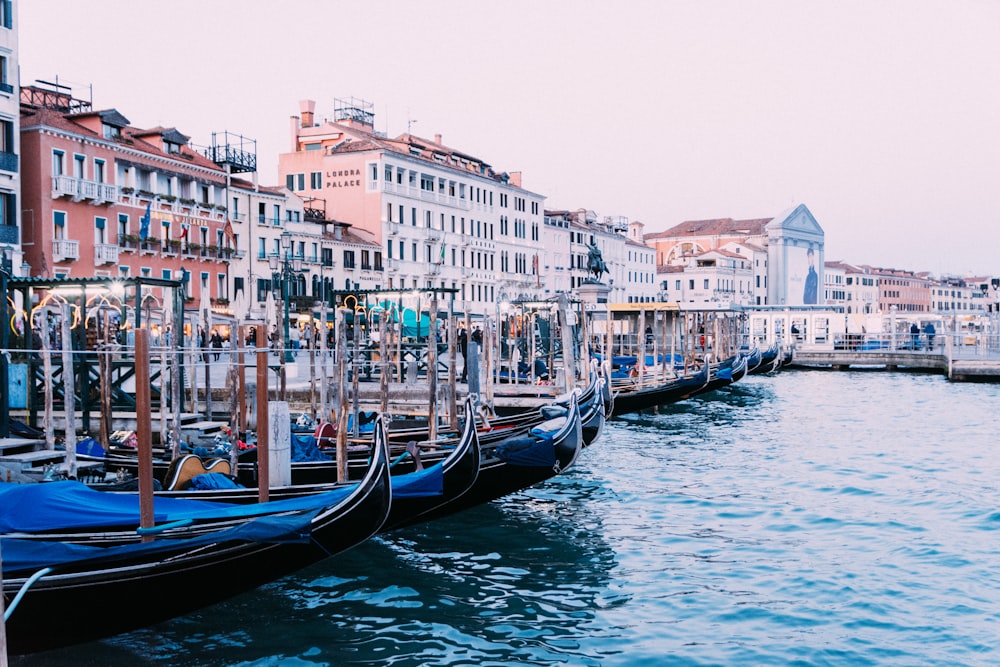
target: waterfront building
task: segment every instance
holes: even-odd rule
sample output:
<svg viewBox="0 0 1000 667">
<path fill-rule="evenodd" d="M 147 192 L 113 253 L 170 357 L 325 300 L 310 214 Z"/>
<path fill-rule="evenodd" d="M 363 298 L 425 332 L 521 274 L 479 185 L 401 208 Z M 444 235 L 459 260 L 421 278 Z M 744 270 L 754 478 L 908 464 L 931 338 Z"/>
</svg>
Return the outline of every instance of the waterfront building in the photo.
<svg viewBox="0 0 1000 667">
<path fill-rule="evenodd" d="M 184 281 L 187 300 L 228 298 L 229 263 L 235 250 L 232 235 L 227 232 L 227 170 L 187 143 L 189 138 L 174 128 L 158 127 L 145 130 L 131 126 L 127 118 L 115 109 L 94 110 L 91 101 L 74 97 L 68 87 L 40 84 L 21 88 L 20 105 L 25 256 L 34 276 L 49 278 L 76 277 L 153 277 Z M 231 149 L 221 154 L 235 155 Z"/>
<path fill-rule="evenodd" d="M 971 316 L 984 314 L 984 293 L 973 282 L 961 277 L 951 276 L 938 279 L 930 283 L 931 313 L 942 316 Z M 987 289 L 986 294 L 992 297 Z"/>
<path fill-rule="evenodd" d="M 686 256 L 681 265 L 684 271 L 673 278 L 681 302 L 716 308 L 737 305 L 747 307 L 754 304 L 752 259 L 744 255 L 725 248 L 718 248 L 693 256 Z"/>
<path fill-rule="evenodd" d="M 878 291 L 878 310 L 883 313 L 888 313 L 894 310 L 901 315 L 916 315 L 927 314 L 931 313 L 930 300 L 930 288 L 931 282 L 927 274 L 898 269 L 863 266 L 865 270 L 876 279 L 876 284 Z"/>
<path fill-rule="evenodd" d="M 600 216 L 594 211 L 582 208 L 574 210 L 546 210 L 544 219 L 546 257 L 543 296 L 550 297 L 562 292 L 571 293 L 583 284 L 596 279 L 608 288 L 608 301 L 614 303 L 654 302 L 660 290 L 656 282 L 654 251 L 642 242 L 643 223 L 631 222 L 625 216 Z M 596 278 L 589 268 L 590 249 L 596 245 L 607 268 L 607 272 Z"/>
<path fill-rule="evenodd" d="M 683 222 L 662 232 L 646 234 L 643 241 L 655 250 L 658 274 L 666 274 L 665 266 L 683 266 L 685 272 L 694 268 L 699 274 L 694 283 L 702 286 L 685 297 L 699 301 L 705 298 L 704 280 L 709 279 L 710 289 L 722 295 L 738 294 L 738 286 L 728 287 L 728 276 L 704 276 L 705 270 L 717 265 L 723 255 L 706 256 L 700 267 L 697 259 L 712 251 L 731 252 L 740 256 L 731 260 L 740 266 L 731 267 L 733 280 L 737 269 L 750 272 L 751 291 L 746 300 L 753 305 L 808 305 L 822 303 L 824 232 L 804 203 L 772 218 L 740 220 L 724 218 Z M 660 279 L 661 288 L 664 280 L 683 280 L 677 277 Z M 692 290 L 690 277 L 685 284 Z"/>
<path fill-rule="evenodd" d="M 655 250 L 644 244 L 643 240 L 645 224 L 638 221 L 632 221 L 627 224 L 627 237 L 625 241 L 625 275 L 626 279 L 625 290 L 628 303 L 644 303 L 657 301 L 659 290 L 657 282 L 657 276 L 655 258 Z"/>
<path fill-rule="evenodd" d="M 24 263 L 21 242 L 20 196 L 21 192 L 20 162 L 19 101 L 18 97 L 19 83 L 18 39 L 16 10 L 18 3 L 13 0 L 3 0 L 0 4 L 0 143 L 0 215 L 0 248 L 4 248 L 4 262 L 8 262 L 13 276 L 26 275 L 28 267 Z"/>
<path fill-rule="evenodd" d="M 541 261 L 542 274 L 546 276 L 545 287 L 545 297 L 561 293 L 570 293 L 578 274 L 575 268 L 571 247 L 571 235 L 570 228 L 573 223 L 573 216 L 567 211 L 545 211 L 543 223 L 543 245 L 545 252 Z"/>
<path fill-rule="evenodd" d="M 520 172 L 499 172 L 479 157 L 446 145 L 439 133 L 432 140 L 407 133 L 391 139 L 375 131 L 373 106 L 365 101 L 337 100 L 332 120 L 317 120 L 314 101 L 301 101 L 299 115 L 291 118 L 291 150 L 279 156 L 279 174 L 287 187 L 308 202 L 322 201 L 330 215 L 350 223 L 354 230 L 370 234 L 379 247 L 372 266 L 385 266 L 382 286 L 389 289 L 456 288 L 455 311 L 482 314 L 493 313 L 499 298 L 541 298 L 547 289 L 539 267 L 546 265 L 542 243 L 544 196 L 523 188 Z"/>
</svg>

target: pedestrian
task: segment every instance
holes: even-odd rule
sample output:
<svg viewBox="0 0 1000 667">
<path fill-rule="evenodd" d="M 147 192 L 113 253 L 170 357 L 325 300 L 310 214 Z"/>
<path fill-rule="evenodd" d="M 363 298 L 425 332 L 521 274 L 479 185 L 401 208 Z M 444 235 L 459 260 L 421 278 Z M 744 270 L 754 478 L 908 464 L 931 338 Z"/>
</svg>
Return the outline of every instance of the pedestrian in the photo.
<svg viewBox="0 0 1000 667">
<path fill-rule="evenodd" d="M 464 326 L 460 328 L 458 335 L 458 345 L 463 358 L 463 367 L 460 379 L 461 382 L 467 382 L 468 358 L 468 335 Z"/>
<path fill-rule="evenodd" d="M 300 335 L 301 333 L 297 325 L 290 328 L 290 341 L 292 352 L 293 358 L 297 358 L 297 353 L 300 348 Z"/>
<path fill-rule="evenodd" d="M 934 326 L 933 322 L 928 322 L 924 328 L 924 332 L 927 338 L 927 345 L 929 351 L 933 351 L 934 347 L 934 339 L 936 334 L 936 330 Z"/>
<path fill-rule="evenodd" d="M 218 361 L 220 358 L 223 340 L 218 330 L 213 328 L 210 338 L 210 344 L 214 351 L 214 360 Z"/>
<path fill-rule="evenodd" d="M 910 325 L 911 343 L 911 349 L 916 350 L 919 348 L 919 340 L 920 328 L 915 322 Z"/>
</svg>

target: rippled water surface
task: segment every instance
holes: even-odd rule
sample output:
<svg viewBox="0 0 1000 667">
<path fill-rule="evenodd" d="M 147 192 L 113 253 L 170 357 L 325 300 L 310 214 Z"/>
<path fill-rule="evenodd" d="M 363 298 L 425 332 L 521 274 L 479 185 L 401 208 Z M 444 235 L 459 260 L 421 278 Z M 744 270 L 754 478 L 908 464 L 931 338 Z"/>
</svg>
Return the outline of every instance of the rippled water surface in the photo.
<svg viewBox="0 0 1000 667">
<path fill-rule="evenodd" d="M 239 598 L 160 626 L 85 646 L 11 661 L 16 665 L 571 665 L 1000 665 L 1000 456 L 996 452 L 1000 389 L 996 384 L 953 384 L 937 376 L 854 372 L 786 371 L 772 377 L 751 377 L 730 388 L 646 414 L 617 418 L 570 472 L 530 491 L 448 519 L 392 534 Z M 92 610 L 54 610 L 53 632 L 76 613 L 115 613 L 114 600 L 100 600 Z"/>
</svg>

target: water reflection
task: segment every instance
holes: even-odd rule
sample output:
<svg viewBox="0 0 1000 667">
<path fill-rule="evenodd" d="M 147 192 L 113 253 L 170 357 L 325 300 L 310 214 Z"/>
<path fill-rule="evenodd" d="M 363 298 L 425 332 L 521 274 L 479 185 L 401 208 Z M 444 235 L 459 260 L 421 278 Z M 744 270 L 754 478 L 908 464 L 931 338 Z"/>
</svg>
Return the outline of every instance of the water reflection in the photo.
<svg viewBox="0 0 1000 667">
<path fill-rule="evenodd" d="M 594 623 L 596 613 L 624 602 L 609 590 L 610 571 L 616 566 L 615 554 L 604 538 L 598 505 L 608 492 L 595 477 L 583 472 L 561 477 L 528 492 L 434 522 L 397 531 L 249 594 L 158 626 L 68 650 L 26 658 L 13 664 L 78 665 L 321 665 L 362 664 L 423 665 L 542 663 L 600 664 L 605 656 L 582 648 L 581 638 L 590 642 L 604 631 Z"/>
</svg>

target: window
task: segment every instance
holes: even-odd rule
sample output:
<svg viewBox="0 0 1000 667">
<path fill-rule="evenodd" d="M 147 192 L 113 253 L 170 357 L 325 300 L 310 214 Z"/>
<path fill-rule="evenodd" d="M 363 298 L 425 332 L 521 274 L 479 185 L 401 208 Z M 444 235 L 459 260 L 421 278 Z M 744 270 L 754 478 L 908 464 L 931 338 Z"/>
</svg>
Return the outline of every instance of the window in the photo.
<svg viewBox="0 0 1000 667">
<path fill-rule="evenodd" d="M 102 245 L 106 243 L 106 218 L 100 217 L 95 217 L 95 243 Z"/>
<path fill-rule="evenodd" d="M 322 189 L 322 172 L 310 172 L 310 187 L 313 189 Z"/>
<path fill-rule="evenodd" d="M 66 234 L 65 226 L 66 224 L 66 213 L 62 211 L 53 211 L 54 238 L 59 239 L 66 239 Z"/>
<path fill-rule="evenodd" d="M 9 192 L 0 192 L 0 225 L 16 225 L 16 213 L 15 203 L 16 194 Z"/>
<path fill-rule="evenodd" d="M 52 156 L 52 177 L 58 177 L 64 175 L 65 171 L 65 155 L 63 151 L 58 150 L 54 150 Z"/>
<path fill-rule="evenodd" d="M 0 153 L 12 154 L 15 152 L 14 135 L 14 125 L 12 121 L 4 119 L 0 119 Z M 8 164 L 5 161 L 0 163 L 0 167 L 15 172 L 17 168 L 16 163 Z"/>
<path fill-rule="evenodd" d="M 355 252 L 352 250 L 344 250 L 344 268 L 355 268 Z"/>
<path fill-rule="evenodd" d="M 94 161 L 94 180 L 99 183 L 106 183 L 106 164 L 104 160 L 96 159 Z"/>
<path fill-rule="evenodd" d="M 103 122 L 102 127 L 102 137 L 108 140 L 116 140 L 121 138 L 121 128 Z"/>
</svg>

